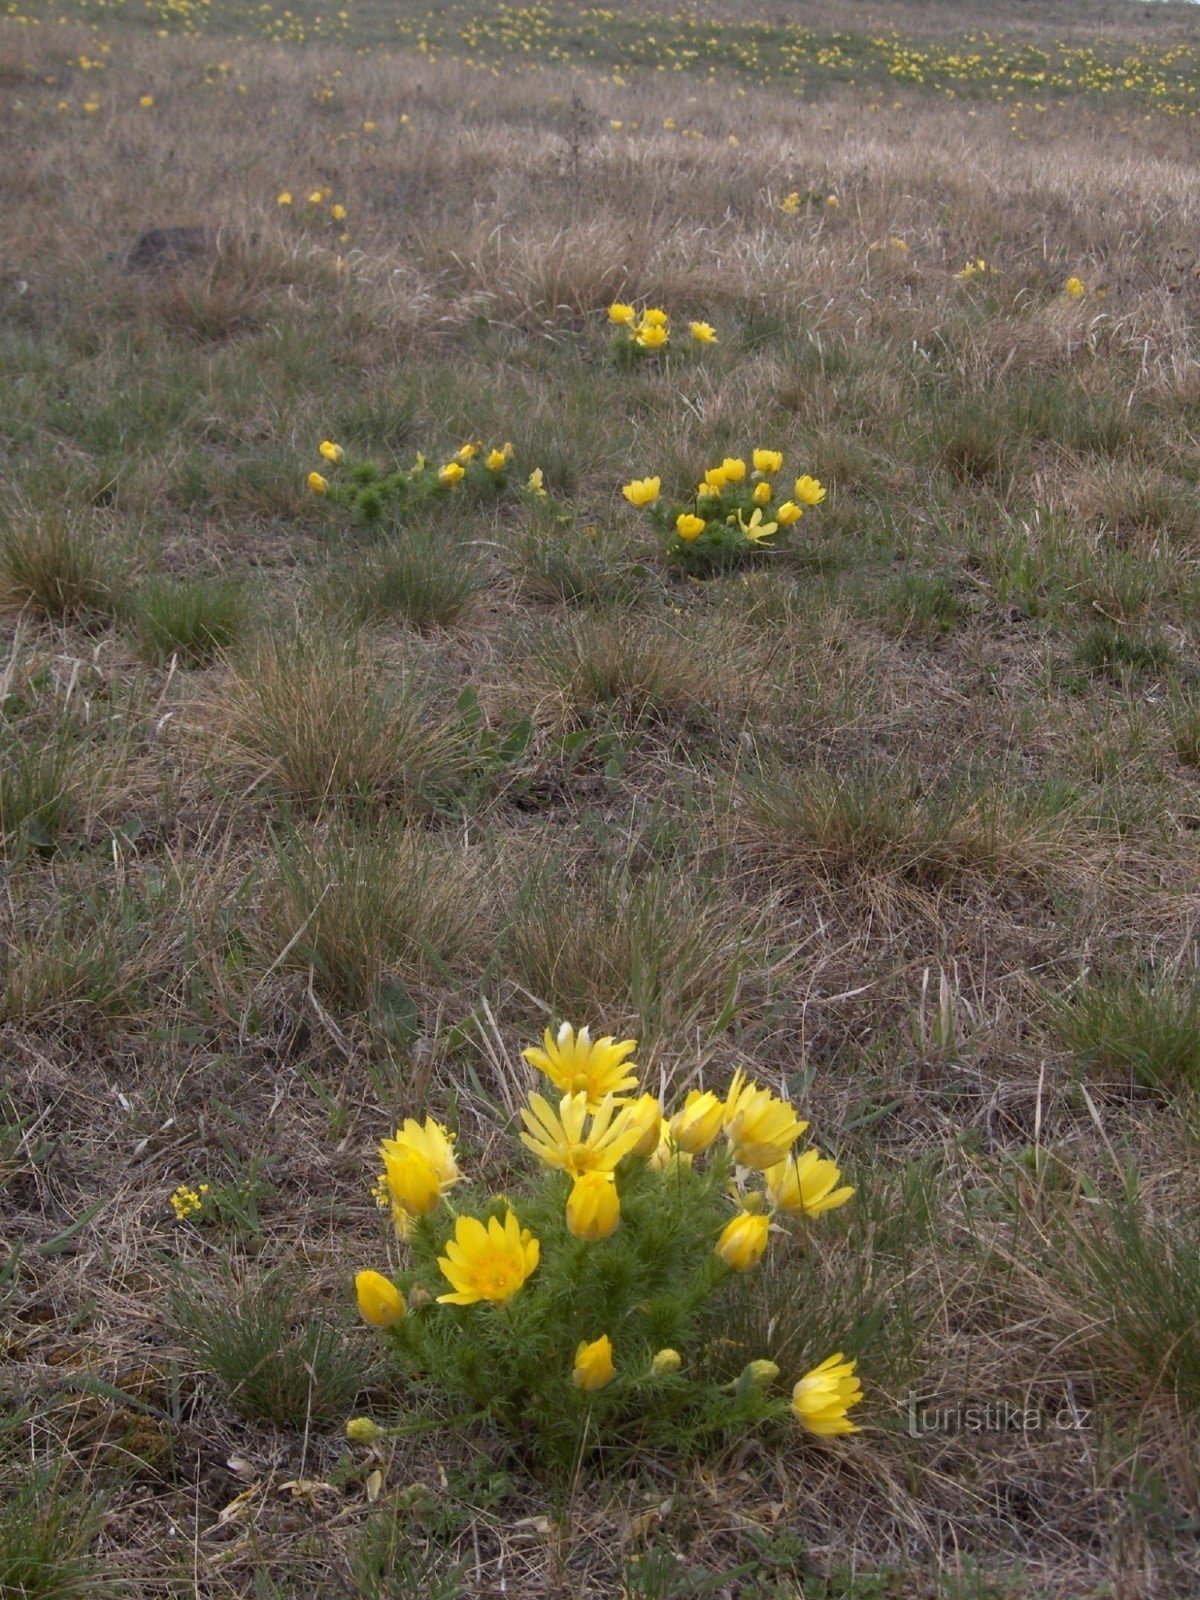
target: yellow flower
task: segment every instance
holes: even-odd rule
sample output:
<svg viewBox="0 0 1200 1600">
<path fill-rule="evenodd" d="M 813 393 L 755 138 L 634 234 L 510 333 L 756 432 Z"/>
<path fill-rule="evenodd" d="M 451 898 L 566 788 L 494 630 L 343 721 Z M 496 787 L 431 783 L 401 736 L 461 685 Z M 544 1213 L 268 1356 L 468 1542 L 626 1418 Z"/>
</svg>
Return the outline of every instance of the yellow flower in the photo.
<svg viewBox="0 0 1200 1600">
<path fill-rule="evenodd" d="M 826 198 L 826 206 L 830 208 L 836 208 L 839 206 L 839 202 L 836 196 L 831 194 Z"/>
<path fill-rule="evenodd" d="M 446 486 L 451 487 L 461 481 L 465 475 L 463 466 L 457 461 L 451 461 L 439 469 L 438 474 L 439 482 Z"/>
<path fill-rule="evenodd" d="M 781 452 L 765 449 L 754 449 L 753 454 L 753 462 L 754 470 L 766 476 L 773 476 L 781 470 L 783 462 L 783 456 Z"/>
<path fill-rule="evenodd" d="M 718 492 L 725 487 L 729 480 L 723 466 L 719 466 L 706 470 L 704 477 L 704 484 L 711 491 Z"/>
<path fill-rule="evenodd" d="M 636 342 L 640 347 L 651 350 L 658 349 L 664 346 L 668 341 L 669 335 L 667 330 L 664 326 L 656 324 L 648 324 L 644 321 L 636 331 Z"/>
<path fill-rule="evenodd" d="M 826 497 L 826 490 L 818 480 L 806 474 L 796 479 L 794 486 L 794 494 L 796 499 L 801 505 L 810 507 L 819 505 Z"/>
<path fill-rule="evenodd" d="M 400 1293 L 390 1281 L 378 1272 L 367 1270 L 357 1273 L 355 1280 L 356 1297 L 359 1311 L 364 1320 L 372 1326 L 380 1328 L 390 1327 L 405 1316 L 405 1303 Z"/>
<path fill-rule="evenodd" d="M 139 97 L 139 104 L 143 109 L 151 109 L 154 105 L 154 96 L 147 94 Z"/>
<path fill-rule="evenodd" d="M 319 452 L 325 460 L 335 465 L 341 463 L 344 458 L 344 451 L 342 447 L 328 440 L 323 440 L 319 447 Z"/>
<path fill-rule="evenodd" d="M 658 498 L 661 490 L 661 479 L 657 476 L 635 480 L 623 486 L 622 491 L 625 498 L 634 506 L 643 507 L 650 504 Z"/>
<path fill-rule="evenodd" d="M 503 448 L 493 448 L 485 459 L 484 465 L 489 471 L 498 472 L 505 468 L 513 453 L 511 442 L 506 442 Z"/>
<path fill-rule="evenodd" d="M 689 323 L 689 331 L 694 341 L 705 344 L 718 342 L 716 331 L 711 325 L 703 321 L 694 321 Z"/>
<path fill-rule="evenodd" d="M 790 214 L 794 214 L 800 209 L 801 199 L 798 191 L 791 191 L 784 199 L 781 203 L 780 209 L 785 213 Z"/>
<path fill-rule="evenodd" d="M 585 1132 L 588 1098 L 585 1090 L 562 1096 L 557 1113 L 541 1095 L 530 1095 L 529 1107 L 520 1113 L 526 1131 L 520 1134 L 521 1141 L 546 1165 L 576 1177 L 585 1172 L 612 1172 L 623 1157 L 639 1143 L 644 1130 L 624 1114 L 613 1116 L 617 1106 L 611 1097 L 606 1098 L 592 1119 L 591 1127 Z"/>
<path fill-rule="evenodd" d="M 523 1057 L 530 1065 L 543 1072 L 561 1090 L 568 1093 L 586 1091 L 588 1112 L 596 1112 L 607 1095 L 619 1103 L 628 1097 L 625 1091 L 638 1088 L 635 1064 L 627 1060 L 637 1048 L 637 1040 L 615 1041 L 611 1035 L 593 1041 L 586 1025 L 577 1031 L 565 1021 L 559 1027 L 556 1039 L 548 1027 L 543 1034 L 543 1048 L 532 1047 L 523 1051 Z"/>
<path fill-rule="evenodd" d="M 468 442 L 461 447 L 456 453 L 454 460 L 464 467 L 475 457 L 478 447 L 474 444 Z"/>
<path fill-rule="evenodd" d="M 728 483 L 739 483 L 744 479 L 746 472 L 745 462 L 739 458 L 725 458 L 721 464 L 721 468 Z"/>
<path fill-rule="evenodd" d="M 742 1273 L 750 1270 L 761 1258 L 766 1248 L 770 1219 L 764 1214 L 741 1212 L 726 1225 L 715 1248 L 722 1260 L 735 1271 Z"/>
<path fill-rule="evenodd" d="M 662 1377 L 674 1374 L 679 1371 L 683 1361 L 678 1351 L 668 1347 L 664 1347 L 657 1352 L 653 1359 L 651 1366 L 651 1372 L 654 1377 Z"/>
<path fill-rule="evenodd" d="M 801 519 L 804 513 L 802 509 L 792 501 L 785 501 L 775 510 L 775 517 L 780 526 L 789 526 Z"/>
<path fill-rule="evenodd" d="M 777 521 L 764 522 L 762 509 L 755 509 L 748 524 L 740 510 L 737 517 L 738 525 L 751 543 L 760 544 L 770 538 L 777 529 Z"/>
<path fill-rule="evenodd" d="M 321 495 L 325 494 L 328 487 L 327 480 L 318 473 L 314 471 L 308 475 L 306 482 L 309 488 L 314 494 Z"/>
<path fill-rule="evenodd" d="M 336 221 L 344 221 L 348 215 L 345 207 L 339 203 L 332 205 L 330 213 L 332 219 Z"/>
<path fill-rule="evenodd" d="M 614 1375 L 613 1356 L 611 1341 L 606 1334 L 591 1343 L 581 1342 L 576 1350 L 573 1374 L 573 1382 L 576 1387 L 587 1392 L 595 1392 L 607 1385 Z"/>
<path fill-rule="evenodd" d="M 316 205 L 321 203 L 324 197 L 324 192 L 320 189 L 311 192 L 308 198 L 309 204 Z"/>
<path fill-rule="evenodd" d="M 836 1187 L 841 1175 L 838 1165 L 812 1148 L 765 1169 L 766 1190 L 773 1206 L 785 1212 L 814 1216 L 846 1203 L 856 1191 L 851 1187 Z"/>
<path fill-rule="evenodd" d="M 856 1361 L 845 1362 L 840 1351 L 817 1366 L 796 1383 L 793 1391 L 792 1408 L 800 1422 L 810 1431 L 822 1437 L 857 1432 L 857 1426 L 848 1420 L 846 1412 L 862 1399 L 862 1386 L 854 1375 Z"/>
<path fill-rule="evenodd" d="M 690 513 L 681 513 L 676 520 L 676 530 L 680 538 L 689 543 L 695 540 L 705 530 L 706 524 L 702 518 Z"/>
<path fill-rule="evenodd" d="M 706 482 L 703 482 L 698 485 L 697 492 L 697 498 L 701 499 L 719 495 L 720 489 Z"/>
<path fill-rule="evenodd" d="M 634 307 L 630 305 L 617 302 L 608 307 L 608 317 L 611 322 L 620 326 L 632 326 L 636 320 L 636 313 Z"/>
<path fill-rule="evenodd" d="M 795 1142 L 808 1126 L 807 1122 L 797 1118 L 791 1105 L 746 1079 L 740 1069 L 734 1076 L 725 1104 L 724 1129 L 737 1165 L 763 1171 L 785 1161 Z"/>
<path fill-rule="evenodd" d="M 406 1216 L 411 1217 L 426 1215 L 435 1208 L 441 1196 L 442 1188 L 437 1172 L 430 1160 L 419 1150 L 405 1143 L 390 1142 L 381 1148 L 387 1187 L 393 1206 Z"/>
<path fill-rule="evenodd" d="M 593 1171 L 582 1173 L 576 1178 L 566 1204 L 566 1220 L 569 1231 L 577 1238 L 589 1242 L 598 1242 L 610 1236 L 619 1224 L 620 1206 L 615 1181 L 611 1173 Z"/>
<path fill-rule="evenodd" d="M 498 1305 L 507 1302 L 520 1288 L 537 1267 L 540 1255 L 540 1244 L 528 1230 L 521 1228 L 511 1209 L 502 1224 L 496 1217 L 489 1219 L 487 1226 L 474 1217 L 462 1215 L 457 1218 L 454 1237 L 446 1244 L 446 1255 L 438 1258 L 438 1266 L 453 1288 L 453 1292 L 438 1296 L 439 1303 L 470 1305 L 486 1300 Z"/>
<path fill-rule="evenodd" d="M 642 327 L 661 328 L 666 328 L 669 321 L 668 313 L 658 308 L 649 308 L 642 313 L 641 323 Z"/>
<path fill-rule="evenodd" d="M 689 1154 L 699 1154 L 708 1148 L 721 1130 L 724 1114 L 722 1102 L 710 1091 L 693 1090 L 688 1093 L 682 1109 L 670 1120 L 670 1134 L 674 1144 Z"/>
<path fill-rule="evenodd" d="M 765 481 L 757 483 L 752 493 L 752 499 L 757 506 L 765 506 L 769 503 L 771 496 L 771 485 Z"/>
<path fill-rule="evenodd" d="M 647 1092 L 625 1106 L 623 1114 L 625 1129 L 639 1133 L 637 1141 L 632 1147 L 630 1153 L 641 1158 L 650 1158 L 658 1147 L 662 1126 L 662 1109 L 657 1097 Z"/>
<path fill-rule="evenodd" d="M 368 120 L 363 122 L 363 131 L 369 133 L 375 131 L 376 125 L 375 121 Z"/>
<path fill-rule="evenodd" d="M 1081 299 L 1086 292 L 1084 283 L 1076 276 L 1072 276 L 1066 281 L 1065 290 L 1069 298 L 1076 300 Z"/>
<path fill-rule="evenodd" d="M 353 1442 L 366 1445 L 374 1444 L 383 1436 L 383 1432 L 373 1420 L 367 1417 L 355 1417 L 347 1421 L 345 1428 L 346 1436 Z"/>
<path fill-rule="evenodd" d="M 453 1151 L 454 1135 L 428 1115 L 423 1126 L 412 1119 L 406 1119 L 392 1140 L 384 1140 L 379 1151 L 386 1158 L 389 1154 L 396 1155 L 405 1147 L 423 1157 L 435 1173 L 440 1188 L 445 1189 L 458 1181 L 461 1177 Z"/>
<path fill-rule="evenodd" d="M 534 469 L 530 474 L 527 481 L 527 486 L 530 491 L 539 496 L 545 497 L 548 493 L 544 486 L 543 471 L 540 467 Z"/>
</svg>

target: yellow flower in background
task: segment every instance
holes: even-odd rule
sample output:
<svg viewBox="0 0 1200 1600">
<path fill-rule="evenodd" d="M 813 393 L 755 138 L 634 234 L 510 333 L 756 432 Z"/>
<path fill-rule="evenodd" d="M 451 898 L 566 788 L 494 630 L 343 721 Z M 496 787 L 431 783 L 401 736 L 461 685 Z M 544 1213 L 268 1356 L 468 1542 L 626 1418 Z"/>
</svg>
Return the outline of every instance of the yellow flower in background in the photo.
<svg viewBox="0 0 1200 1600">
<path fill-rule="evenodd" d="M 344 459 L 344 451 L 342 447 L 328 440 L 323 440 L 319 447 L 319 452 L 325 460 L 335 465 L 341 463 Z"/>
<path fill-rule="evenodd" d="M 720 490 L 707 482 L 703 482 L 698 485 L 697 492 L 697 498 L 699 499 L 711 497 L 719 495 Z"/>
<path fill-rule="evenodd" d="M 792 1408 L 799 1421 L 810 1431 L 820 1436 L 830 1436 L 858 1432 L 858 1427 L 847 1419 L 847 1411 L 862 1399 L 862 1385 L 855 1376 L 856 1361 L 846 1362 L 840 1352 L 818 1365 L 795 1384 L 793 1392 Z"/>
<path fill-rule="evenodd" d="M 507 441 L 502 448 L 493 448 L 485 459 L 484 465 L 489 471 L 498 472 L 504 469 L 512 457 L 513 449 L 511 442 Z"/>
<path fill-rule="evenodd" d="M 575 1180 L 567 1201 L 566 1218 L 568 1229 L 575 1237 L 588 1242 L 598 1242 L 608 1237 L 616 1230 L 620 1215 L 620 1206 L 615 1181 L 611 1173 L 594 1171 L 580 1174 Z"/>
<path fill-rule="evenodd" d="M 825 203 L 828 208 L 836 209 L 840 203 L 836 195 L 831 194 L 827 198 Z"/>
<path fill-rule="evenodd" d="M 780 210 L 787 214 L 794 214 L 799 211 L 801 203 L 801 198 L 798 191 L 792 191 L 781 201 Z"/>
<path fill-rule="evenodd" d="M 457 461 L 452 461 L 439 469 L 438 474 L 439 482 L 448 487 L 452 487 L 462 480 L 465 475 L 463 466 Z"/>
<path fill-rule="evenodd" d="M 627 1131 L 637 1132 L 637 1141 L 631 1148 L 630 1154 L 643 1158 L 650 1158 L 657 1148 L 660 1140 L 663 1119 L 662 1108 L 656 1095 L 644 1093 L 625 1107 L 623 1112 L 624 1126 Z"/>
<path fill-rule="evenodd" d="M 721 466 L 726 482 L 735 484 L 739 483 L 744 479 L 746 472 L 745 462 L 739 458 L 724 458 Z"/>
<path fill-rule="evenodd" d="M 766 449 L 754 449 L 752 458 L 754 470 L 766 476 L 773 476 L 781 470 L 783 462 L 782 452 Z"/>
<path fill-rule="evenodd" d="M 596 1112 L 607 1095 L 619 1103 L 628 1097 L 626 1091 L 638 1088 L 635 1063 L 629 1060 L 637 1048 L 637 1040 L 616 1041 L 611 1035 L 592 1041 L 587 1025 L 577 1031 L 565 1021 L 559 1027 L 556 1038 L 547 1027 L 543 1036 L 543 1047 L 531 1047 L 521 1052 L 525 1061 L 545 1074 L 561 1090 L 567 1093 L 586 1092 L 588 1112 Z"/>
<path fill-rule="evenodd" d="M 421 1151 L 405 1144 L 390 1143 L 381 1147 L 386 1185 L 394 1207 L 409 1217 L 426 1215 L 436 1207 L 441 1196 L 442 1188 L 436 1169 Z"/>
<path fill-rule="evenodd" d="M 658 324 L 647 324 L 643 322 L 638 328 L 636 334 L 636 342 L 643 348 L 651 350 L 662 348 L 668 341 L 669 336 L 666 328 Z"/>
<path fill-rule="evenodd" d="M 672 1117 L 669 1126 L 672 1143 L 688 1154 L 700 1154 L 709 1147 L 721 1130 L 724 1116 L 724 1104 L 710 1091 L 691 1090 L 687 1095 L 683 1108 Z"/>
<path fill-rule="evenodd" d="M 738 1165 L 761 1171 L 785 1161 L 795 1142 L 808 1127 L 808 1123 L 796 1117 L 792 1105 L 748 1080 L 740 1069 L 734 1075 L 726 1100 L 724 1111 L 724 1130 L 735 1161 Z"/>
<path fill-rule="evenodd" d="M 139 97 L 139 106 L 145 109 L 149 109 L 153 107 L 155 103 L 153 95 L 146 94 Z"/>
<path fill-rule="evenodd" d="M 464 1215 L 457 1218 L 454 1236 L 445 1246 L 446 1254 L 438 1259 L 438 1265 L 454 1291 L 438 1296 L 439 1303 L 470 1305 L 485 1300 L 495 1304 L 505 1304 L 522 1286 L 537 1267 L 540 1256 L 540 1244 L 527 1229 L 522 1229 L 511 1209 L 502 1224 L 495 1216 L 485 1225 L 476 1218 Z"/>
<path fill-rule="evenodd" d="M 710 491 L 718 492 L 726 486 L 728 478 L 723 466 L 719 466 L 706 470 L 704 477 L 704 484 Z"/>
<path fill-rule="evenodd" d="M 769 503 L 772 491 L 769 483 L 765 482 L 757 483 L 752 493 L 752 499 L 756 505 L 765 506 Z"/>
<path fill-rule="evenodd" d="M 1076 276 L 1072 276 L 1066 281 L 1065 291 L 1069 298 L 1076 300 L 1081 299 L 1086 292 L 1085 286 L 1081 279 Z"/>
<path fill-rule="evenodd" d="M 761 544 L 772 536 L 779 525 L 774 521 L 764 523 L 762 509 L 755 509 L 748 523 L 740 511 L 737 517 L 738 524 L 748 541 L 757 544 Z"/>
<path fill-rule="evenodd" d="M 620 326 L 632 326 L 636 320 L 636 312 L 633 306 L 617 302 L 608 307 L 608 317 L 611 322 Z"/>
<path fill-rule="evenodd" d="M 344 221 L 348 215 L 345 207 L 339 203 L 332 205 L 330 213 L 333 220 L 338 221 Z"/>
<path fill-rule="evenodd" d="M 697 342 L 706 344 L 718 342 L 718 337 L 714 328 L 705 321 L 694 321 L 689 323 L 689 331 L 692 338 Z"/>
<path fill-rule="evenodd" d="M 669 321 L 668 313 L 658 308 L 649 308 L 642 313 L 641 321 L 642 327 L 657 328 L 666 328 Z"/>
<path fill-rule="evenodd" d="M 795 482 L 793 491 L 796 499 L 801 505 L 811 507 L 819 505 L 826 497 L 827 492 L 817 479 L 806 474 L 798 478 Z"/>
<path fill-rule="evenodd" d="M 562 1096 L 557 1113 L 544 1097 L 533 1093 L 521 1116 L 526 1131 L 520 1134 L 521 1141 L 546 1165 L 575 1177 L 585 1172 L 611 1172 L 639 1141 L 643 1130 L 623 1114 L 618 1115 L 615 1100 L 607 1097 L 592 1119 L 591 1128 L 586 1128 L 588 1115 L 586 1090 Z"/>
<path fill-rule="evenodd" d="M 613 1354 L 611 1342 L 607 1334 L 594 1341 L 580 1343 L 576 1350 L 572 1381 L 576 1387 L 586 1392 L 595 1392 L 607 1385 L 614 1375 Z"/>
<path fill-rule="evenodd" d="M 527 488 L 535 494 L 544 497 L 548 494 L 544 484 L 543 470 L 539 467 L 534 469 L 530 474 L 527 480 Z"/>
<path fill-rule="evenodd" d="M 379 1153 L 386 1159 L 387 1155 L 397 1156 L 405 1148 L 421 1156 L 435 1173 L 440 1187 L 444 1189 L 459 1181 L 461 1177 L 453 1151 L 454 1135 L 428 1115 L 423 1126 L 411 1118 L 405 1120 L 393 1139 L 383 1141 Z"/>
<path fill-rule="evenodd" d="M 643 507 L 652 503 L 658 498 L 661 490 L 661 479 L 657 476 L 639 480 L 634 480 L 623 486 L 622 492 L 625 498 L 634 506 Z"/>
<path fill-rule="evenodd" d="M 378 1272 L 366 1269 L 356 1275 L 355 1286 L 358 1309 L 364 1320 L 372 1326 L 380 1328 L 390 1327 L 404 1317 L 406 1311 L 404 1299 L 393 1283 Z"/>
<path fill-rule="evenodd" d="M 735 1271 L 744 1273 L 756 1265 L 765 1252 L 770 1224 L 768 1215 L 743 1212 L 733 1218 L 725 1227 L 715 1247 L 717 1255 Z"/>
<path fill-rule="evenodd" d="M 675 1374 L 681 1369 L 682 1359 L 679 1352 L 669 1347 L 665 1347 L 657 1352 L 652 1361 L 651 1368 L 651 1374 L 655 1377 L 663 1377 Z"/>
<path fill-rule="evenodd" d="M 681 513 L 676 520 L 676 530 L 680 538 L 687 542 L 693 542 L 704 530 L 707 525 L 702 518 L 690 513 Z"/>
<path fill-rule="evenodd" d="M 309 473 L 306 481 L 309 488 L 314 494 L 321 495 L 326 493 L 328 486 L 327 480 L 317 472 L 313 471 Z"/>
<path fill-rule="evenodd" d="M 468 442 L 457 451 L 454 458 L 457 463 L 465 467 L 476 455 L 479 447 L 472 443 Z"/>
<path fill-rule="evenodd" d="M 309 204 L 314 205 L 319 205 L 324 198 L 324 192 L 318 189 L 311 192 L 308 198 Z"/>
<path fill-rule="evenodd" d="M 775 510 L 775 516 L 779 526 L 789 526 L 801 519 L 804 513 L 802 509 L 792 501 L 785 501 Z"/>
<path fill-rule="evenodd" d="M 766 1191 L 772 1205 L 784 1212 L 814 1216 L 845 1204 L 855 1192 L 851 1186 L 836 1187 L 842 1174 L 834 1161 L 824 1157 L 815 1149 L 808 1149 L 798 1156 L 794 1155 L 765 1170 Z"/>
</svg>

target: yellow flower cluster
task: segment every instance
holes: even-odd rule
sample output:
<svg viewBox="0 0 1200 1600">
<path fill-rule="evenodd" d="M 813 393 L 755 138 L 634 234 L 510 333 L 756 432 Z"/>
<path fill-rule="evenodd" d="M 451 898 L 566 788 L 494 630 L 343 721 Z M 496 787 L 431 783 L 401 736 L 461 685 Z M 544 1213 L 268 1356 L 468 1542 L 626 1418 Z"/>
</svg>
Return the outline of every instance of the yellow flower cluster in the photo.
<svg viewBox="0 0 1200 1600">
<path fill-rule="evenodd" d="M 194 1189 L 182 1184 L 170 1195 L 170 1204 L 177 1221 L 182 1222 L 204 1210 L 206 1198 L 210 1191 L 210 1185 L 202 1182 Z"/>
<path fill-rule="evenodd" d="M 669 314 L 660 308 L 650 307 L 639 312 L 633 305 L 615 301 L 608 309 L 608 318 L 611 323 L 627 332 L 629 346 L 638 354 L 652 353 L 665 349 L 670 341 Z M 695 343 L 707 345 L 718 342 L 717 332 L 709 322 L 697 320 L 688 323 L 689 335 Z"/>
<path fill-rule="evenodd" d="M 983 258 L 976 258 L 973 260 L 969 260 L 955 276 L 959 281 L 970 281 L 977 277 L 986 275 L 995 271 Z"/>
</svg>

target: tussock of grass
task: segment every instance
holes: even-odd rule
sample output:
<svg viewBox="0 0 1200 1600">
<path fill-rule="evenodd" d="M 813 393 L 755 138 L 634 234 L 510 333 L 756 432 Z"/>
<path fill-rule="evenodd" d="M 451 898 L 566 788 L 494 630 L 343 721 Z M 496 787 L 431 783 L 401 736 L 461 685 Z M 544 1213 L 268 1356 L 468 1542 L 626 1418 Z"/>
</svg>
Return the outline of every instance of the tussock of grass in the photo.
<svg viewBox="0 0 1200 1600">
<path fill-rule="evenodd" d="M 109 539 L 97 523 L 60 511 L 21 513 L 0 532 L 0 603 L 16 607 L 31 606 L 53 619 L 105 618 L 115 614 L 124 589 L 124 576 Z"/>
<path fill-rule="evenodd" d="M 84 1600 L 117 1595 L 123 1588 L 118 1575 L 109 1570 L 95 1547 L 105 1524 L 106 1500 L 91 1490 L 72 1485 L 65 1466 L 56 1473 L 42 1467 L 20 1481 L 9 1480 L 5 1500 L 0 1505 L 0 1595 L 13 1600 Z"/>
<path fill-rule="evenodd" d="M 334 570 L 322 596 L 328 606 L 362 623 L 400 621 L 421 632 L 451 627 L 465 619 L 482 584 L 477 559 L 446 529 L 427 527 L 400 532 L 384 547 L 371 553 L 359 564 Z"/>
<path fill-rule="evenodd" d="M 609 530 L 581 527 L 568 515 L 536 517 L 514 541 L 508 559 L 524 591 L 531 599 L 548 600 L 581 607 L 628 605 L 647 584 L 647 570 L 633 559 L 627 543 Z"/>
<path fill-rule="evenodd" d="M 175 654 L 187 665 L 205 666 L 220 652 L 236 642 L 245 624 L 246 606 L 243 586 L 233 580 L 190 579 L 181 581 L 155 580 L 140 587 L 128 607 L 128 623 L 144 659 L 156 664 Z"/>
<path fill-rule="evenodd" d="M 1055 1010 L 1055 1027 L 1063 1044 L 1086 1069 L 1110 1078 L 1116 1076 L 1148 1088 L 1178 1092 L 1200 1090 L 1200 993 L 1194 984 L 1165 978 L 1116 978 L 1087 982 Z"/>
</svg>

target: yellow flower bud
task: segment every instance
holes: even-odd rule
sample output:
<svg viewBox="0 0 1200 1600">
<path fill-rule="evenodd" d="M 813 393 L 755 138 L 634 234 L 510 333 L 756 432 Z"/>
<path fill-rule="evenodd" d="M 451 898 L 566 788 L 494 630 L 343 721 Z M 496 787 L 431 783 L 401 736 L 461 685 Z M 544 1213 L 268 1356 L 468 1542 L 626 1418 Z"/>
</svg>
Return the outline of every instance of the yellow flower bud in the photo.
<svg viewBox="0 0 1200 1600">
<path fill-rule="evenodd" d="M 771 496 L 771 486 L 766 482 L 759 482 L 752 492 L 752 501 L 759 506 L 764 506 L 769 503 Z"/>
<path fill-rule="evenodd" d="M 400 1293 L 390 1281 L 379 1273 L 372 1270 L 363 1270 L 356 1275 L 355 1285 L 358 1308 L 364 1320 L 373 1327 L 386 1328 L 400 1321 L 405 1315 L 405 1303 Z"/>
<path fill-rule="evenodd" d="M 408 1215 L 421 1216 L 433 1210 L 440 1198 L 442 1186 L 437 1171 L 426 1155 L 410 1146 L 389 1141 L 381 1150 L 384 1163 L 386 1182 L 392 1201 Z"/>
<path fill-rule="evenodd" d="M 768 1359 L 757 1359 L 749 1363 L 745 1369 L 754 1383 L 764 1385 L 774 1382 L 780 1376 L 780 1368 L 776 1363 Z"/>
<path fill-rule="evenodd" d="M 323 440 L 319 447 L 319 452 L 325 460 L 335 465 L 341 463 L 344 458 L 344 450 L 340 445 L 328 440 Z"/>
<path fill-rule="evenodd" d="M 445 465 L 439 469 L 438 476 L 439 482 L 445 486 L 451 487 L 460 482 L 465 475 L 464 467 L 456 460 Z"/>
<path fill-rule="evenodd" d="M 791 501 L 786 501 L 777 508 L 775 514 L 776 521 L 782 526 L 788 526 L 800 520 L 804 513 L 800 506 Z"/>
<path fill-rule="evenodd" d="M 687 1095 L 683 1108 L 671 1119 L 670 1132 L 675 1145 L 689 1154 L 698 1154 L 707 1149 L 721 1130 L 724 1116 L 724 1104 L 710 1091 L 701 1092 L 694 1090 Z"/>
<path fill-rule="evenodd" d="M 374 1443 L 383 1436 L 382 1431 L 373 1420 L 367 1417 L 356 1417 L 347 1421 L 345 1428 L 346 1436 L 353 1442 L 360 1444 L 369 1445 Z"/>
<path fill-rule="evenodd" d="M 658 1351 L 653 1359 L 651 1369 L 652 1375 L 656 1377 L 664 1377 L 678 1372 L 682 1364 L 682 1360 L 679 1352 L 668 1347 Z"/>
<path fill-rule="evenodd" d="M 724 1229 L 716 1246 L 716 1252 L 734 1271 L 745 1272 L 751 1269 L 761 1258 L 766 1248 L 770 1219 L 764 1214 L 754 1215 L 743 1212 L 734 1217 Z"/>
<path fill-rule="evenodd" d="M 740 483 L 745 476 L 746 470 L 745 462 L 739 458 L 724 458 L 721 468 L 727 481 L 731 483 Z"/>
<path fill-rule="evenodd" d="M 611 1342 L 607 1334 L 590 1343 L 582 1341 L 577 1348 L 573 1373 L 573 1384 L 586 1392 L 594 1392 L 603 1388 L 614 1376 L 613 1354 Z"/>
<path fill-rule="evenodd" d="M 754 449 L 753 454 L 753 462 L 754 470 L 767 476 L 771 476 L 782 470 L 783 456 L 781 452 L 767 449 Z"/>
<path fill-rule="evenodd" d="M 325 494 L 328 486 L 327 481 L 321 474 L 314 471 L 308 475 L 306 482 L 309 488 L 314 494 L 321 495 Z"/>
<path fill-rule="evenodd" d="M 575 1180 L 566 1205 L 566 1220 L 569 1231 L 577 1238 L 590 1242 L 597 1242 L 610 1236 L 619 1224 L 620 1206 L 615 1181 L 610 1173 L 599 1171 L 581 1173 Z"/>
</svg>

